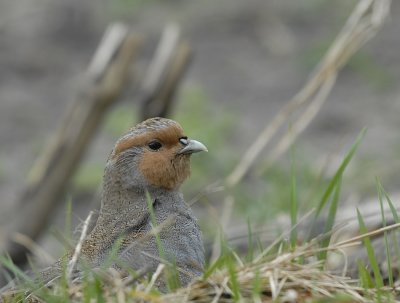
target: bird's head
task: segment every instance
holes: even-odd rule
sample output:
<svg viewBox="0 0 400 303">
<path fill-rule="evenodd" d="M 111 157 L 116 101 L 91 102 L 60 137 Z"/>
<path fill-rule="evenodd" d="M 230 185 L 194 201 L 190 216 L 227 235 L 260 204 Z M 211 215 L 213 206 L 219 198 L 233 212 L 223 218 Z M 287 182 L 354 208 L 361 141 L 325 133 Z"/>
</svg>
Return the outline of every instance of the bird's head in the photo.
<svg viewBox="0 0 400 303">
<path fill-rule="evenodd" d="M 176 122 L 172 120 L 164 118 L 151 118 L 137 125 L 131 129 L 118 140 L 108 160 L 106 170 L 106 174 L 111 174 L 113 178 L 117 178 L 124 188 L 141 189 L 145 189 L 149 187 L 161 188 L 169 190 L 177 189 L 190 174 L 190 157 L 192 153 L 208 150 L 202 143 L 195 140 L 190 139 L 185 135 L 181 126 Z"/>
</svg>

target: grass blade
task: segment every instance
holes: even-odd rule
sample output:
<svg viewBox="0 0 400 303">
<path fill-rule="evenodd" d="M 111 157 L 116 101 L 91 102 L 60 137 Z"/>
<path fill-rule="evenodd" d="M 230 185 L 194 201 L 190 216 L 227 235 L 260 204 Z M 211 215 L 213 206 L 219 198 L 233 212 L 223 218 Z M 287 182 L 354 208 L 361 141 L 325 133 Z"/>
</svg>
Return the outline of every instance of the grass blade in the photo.
<svg viewBox="0 0 400 303">
<path fill-rule="evenodd" d="M 227 255 L 221 255 L 217 260 L 204 271 L 203 276 L 203 280 L 207 280 L 217 269 L 222 268 L 226 261 Z"/>
<path fill-rule="evenodd" d="M 298 209 L 297 189 L 296 188 L 296 173 L 295 158 L 295 154 L 294 147 L 292 147 L 291 150 L 291 185 L 290 206 L 291 228 L 290 237 L 290 241 L 292 249 L 295 248 L 297 241 L 297 228 L 295 227 L 297 223 Z"/>
<path fill-rule="evenodd" d="M 230 257 L 226 259 L 226 265 L 228 270 L 230 283 L 230 287 L 232 291 L 233 299 L 236 303 L 237 302 L 239 301 L 241 297 L 240 292 L 240 288 L 239 283 L 237 277 L 236 268 L 234 260 L 234 258 Z"/>
<path fill-rule="evenodd" d="M 399 223 L 400 221 L 399 214 L 398 216 L 397 210 L 394 205 L 389 196 L 386 192 L 384 188 L 381 185 L 381 190 L 384 195 L 387 202 L 391 210 L 392 215 L 396 223 Z"/>
<path fill-rule="evenodd" d="M 393 287 L 393 278 L 392 263 L 389 244 L 388 241 L 388 234 L 386 230 L 384 233 L 385 252 L 386 254 L 386 259 L 388 268 L 388 272 L 389 286 Z M 385 216 L 382 197 L 383 195 L 383 189 L 382 185 L 378 179 L 377 177 L 376 179 L 376 183 L 381 213 L 383 227 L 387 227 L 387 222 Z"/>
<path fill-rule="evenodd" d="M 28 282 L 33 282 L 33 280 L 23 271 L 17 266 L 15 265 L 9 256 L 6 256 L 0 255 L 0 264 L 1 264 L 6 268 L 13 273 L 13 275 L 19 279 L 21 279 L 24 283 Z"/>
<path fill-rule="evenodd" d="M 253 261 L 254 251 L 253 235 L 251 225 L 249 217 L 247 220 L 248 234 L 248 247 L 247 258 L 246 258 L 248 262 L 249 262 Z"/>
<path fill-rule="evenodd" d="M 373 288 L 374 286 L 373 280 L 365 265 L 362 261 L 363 260 L 358 260 L 357 262 L 359 275 L 359 279 L 360 285 L 364 288 L 368 289 L 369 288 Z"/>
<path fill-rule="evenodd" d="M 382 275 L 381 275 L 377 260 L 376 259 L 372 245 L 369 237 L 366 237 L 363 239 L 364 245 L 366 248 L 369 261 L 374 274 L 375 282 L 375 286 L 378 288 L 382 288 L 384 284 L 383 281 Z M 357 214 L 359 225 L 361 235 L 362 234 L 364 234 L 368 232 L 366 227 L 362 216 L 358 208 L 357 209 Z"/>
<path fill-rule="evenodd" d="M 178 271 L 177 266 L 175 260 L 167 259 L 165 250 L 162 242 L 160 237 L 160 233 L 158 231 L 154 236 L 156 240 L 157 247 L 160 259 L 164 262 L 165 266 L 165 278 L 168 290 L 172 291 L 180 287 L 180 283 Z M 146 195 L 149 213 L 150 213 L 151 225 L 154 230 L 157 226 L 157 222 L 154 211 L 153 205 L 153 201 L 149 193 L 146 191 Z"/>
<path fill-rule="evenodd" d="M 64 230 L 64 234 L 67 240 L 70 241 L 71 241 L 73 237 L 72 236 L 72 200 L 71 196 L 69 196 L 67 197 L 66 210 L 65 219 Z"/>
<path fill-rule="evenodd" d="M 332 233 L 332 229 L 335 221 L 340 194 L 341 188 L 342 179 L 340 175 L 337 183 L 335 187 L 334 195 L 331 202 L 329 210 L 328 215 L 324 228 L 324 232 L 327 236 L 323 238 L 321 245 L 322 248 L 328 247 L 331 239 Z M 327 251 L 322 251 L 319 255 L 319 260 L 326 260 L 327 255 Z"/>
<path fill-rule="evenodd" d="M 322 197 L 317 207 L 316 212 L 316 218 L 317 218 L 327 202 L 342 175 L 343 175 L 344 171 L 349 163 L 366 133 L 366 128 L 364 128 L 360 133 L 357 138 L 355 142 L 352 146 L 350 150 L 346 155 L 344 159 L 335 174 L 332 179 L 329 183 L 327 188 Z"/>
<path fill-rule="evenodd" d="M 261 296 L 260 296 L 262 292 L 262 281 L 261 279 L 259 270 L 256 270 L 255 276 L 253 282 L 252 299 L 253 297 L 254 302 L 261 302 Z"/>
</svg>

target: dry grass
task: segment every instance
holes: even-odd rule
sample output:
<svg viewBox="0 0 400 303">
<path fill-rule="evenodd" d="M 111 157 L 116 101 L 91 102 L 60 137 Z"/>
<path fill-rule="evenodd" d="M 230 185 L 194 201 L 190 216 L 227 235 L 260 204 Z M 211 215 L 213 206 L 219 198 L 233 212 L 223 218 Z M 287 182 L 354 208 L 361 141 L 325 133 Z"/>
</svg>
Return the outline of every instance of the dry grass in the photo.
<svg viewBox="0 0 400 303">
<path fill-rule="evenodd" d="M 28 292 L 22 291 L 5 294 L 11 302 L 20 302 L 25 300 L 41 302 L 139 302 L 302 302 L 312 300 L 332 298 L 333 302 L 369 302 L 373 301 L 396 302 L 396 292 L 400 292 L 400 287 L 360 287 L 360 281 L 343 276 L 331 274 L 324 269 L 324 262 L 316 257 L 322 252 L 340 252 L 346 247 L 357 244 L 363 239 L 373 234 L 365 234 L 321 249 L 320 239 L 315 239 L 309 243 L 292 248 L 284 241 L 279 241 L 250 261 L 245 262 L 233 252 L 221 253 L 222 248 L 214 249 L 215 262 L 211 265 L 202 278 L 196 280 L 188 286 L 165 294 L 159 293 L 153 286 L 158 278 L 163 276 L 166 266 L 160 266 L 151 279 L 139 281 L 131 276 L 122 277 L 114 270 L 109 270 L 105 273 L 90 272 L 86 278 L 68 283 L 63 283 L 62 279 L 50 289 L 39 287 L 29 288 Z M 236 185 L 247 172 L 266 145 L 291 113 L 305 105 L 309 104 L 294 126 L 295 131 L 284 136 L 270 155 L 270 159 L 275 159 L 287 149 L 318 112 L 334 83 L 339 70 L 362 45 L 377 32 L 389 11 L 390 0 L 361 0 L 336 40 L 304 89 L 298 93 L 266 128 L 244 156 L 227 180 L 228 187 Z M 228 221 L 234 201 L 233 197 L 228 196 L 223 213 L 222 226 Z M 389 229 L 397 228 L 398 224 L 374 232 L 374 235 L 383 233 Z M 75 261 L 70 264 L 66 281 L 69 282 L 70 273 L 75 265 Z M 220 239 L 216 239 L 216 244 L 221 243 Z M 79 256 L 79 246 L 75 252 Z"/>
<path fill-rule="evenodd" d="M 246 263 L 233 253 L 227 258 L 222 258 L 210 267 L 212 272 L 205 272 L 206 276 L 195 281 L 188 286 L 166 294 L 159 293 L 153 286 L 157 278 L 162 276 L 165 266 L 161 264 L 151 279 L 139 282 L 131 277 L 121 277 L 114 269 L 102 274 L 100 279 L 93 276 L 87 280 L 73 283 L 69 285 L 55 284 L 44 300 L 32 292 L 24 296 L 33 302 L 53 302 L 56 298 L 71 302 L 91 301 L 118 302 L 226 302 L 302 302 L 321 299 L 325 301 L 331 298 L 331 302 L 400 302 L 396 300 L 396 292 L 400 291 L 400 287 L 366 288 L 360 286 L 359 281 L 344 276 L 331 274 L 323 269 L 324 265 L 322 261 L 318 261 L 315 256 L 322 251 L 339 251 L 351 245 L 356 245 L 363 238 L 381 233 L 390 229 L 399 228 L 399 223 L 372 233 L 350 239 L 326 248 L 320 248 L 318 238 L 303 246 L 298 246 L 293 250 L 282 251 L 285 242 L 277 243 L 278 251 L 273 257 L 271 253 L 273 246 L 265 250 L 252 261 Z M 95 296 L 88 301 L 88 288 L 96 288 Z"/>
<path fill-rule="evenodd" d="M 391 0 L 360 0 L 350 15 L 345 24 L 303 87 L 292 99 L 288 101 L 276 115 L 265 127 L 254 140 L 225 181 L 227 188 L 234 188 L 252 168 L 266 147 L 287 122 L 294 113 L 298 112 L 298 118 L 292 121 L 292 125 L 278 141 L 276 145 L 271 148 L 266 156 L 267 163 L 272 164 L 283 154 L 285 153 L 316 116 L 325 102 L 336 81 L 338 74 L 356 52 L 366 43 L 375 36 L 383 25 L 390 11 Z M 227 228 L 235 202 L 234 196 L 227 196 L 224 202 L 221 218 L 222 229 Z M 214 259 L 219 255 L 221 250 L 219 246 L 221 236 L 219 233 L 215 240 L 212 258 Z M 264 169 L 269 168 L 268 164 Z"/>
<path fill-rule="evenodd" d="M 398 228 L 400 224 L 394 224 L 369 233 L 346 240 L 325 248 L 319 246 L 320 239 L 316 239 L 303 246 L 297 246 L 293 251 L 285 252 L 279 252 L 274 258 L 268 254 L 271 248 L 264 251 L 251 262 L 245 264 L 236 256 L 235 273 L 229 272 L 229 266 L 216 271 L 205 280 L 198 280 L 186 288 L 180 289 L 174 293 L 162 296 L 162 300 L 170 302 L 229 302 L 242 301 L 269 302 L 302 302 L 309 299 L 332 298 L 334 302 L 343 302 L 344 298 L 349 302 L 362 302 L 381 301 L 400 302 L 396 300 L 396 292 L 400 291 L 400 287 L 368 288 L 361 287 L 359 279 L 351 279 L 343 275 L 334 275 L 324 269 L 324 263 L 316 258 L 317 254 L 323 251 L 340 253 L 349 246 L 358 245 L 361 240 L 372 236 L 381 235 L 386 231 Z M 347 271 L 344 267 L 343 272 Z"/>
</svg>

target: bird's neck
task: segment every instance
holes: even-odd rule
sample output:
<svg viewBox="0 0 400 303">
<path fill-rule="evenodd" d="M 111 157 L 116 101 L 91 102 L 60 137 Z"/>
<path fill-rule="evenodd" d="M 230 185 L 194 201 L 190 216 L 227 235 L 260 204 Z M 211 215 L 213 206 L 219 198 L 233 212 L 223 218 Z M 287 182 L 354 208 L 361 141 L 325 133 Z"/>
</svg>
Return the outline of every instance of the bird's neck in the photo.
<svg viewBox="0 0 400 303">
<path fill-rule="evenodd" d="M 172 191 L 164 189 L 148 187 L 146 188 L 126 188 L 118 178 L 113 178 L 105 174 L 103 181 L 103 188 L 102 203 L 98 219 L 95 226 L 90 234 L 87 238 L 82 249 L 87 252 L 87 255 L 93 256 L 94 263 L 102 259 L 102 255 L 110 249 L 118 238 L 124 235 L 124 233 L 130 230 L 138 230 L 145 229 L 149 219 L 149 204 L 154 205 L 154 212 L 157 218 L 158 216 L 157 208 L 155 203 L 156 199 L 159 203 L 166 205 L 168 210 L 172 213 L 176 212 L 181 209 L 185 209 L 186 205 L 180 192 L 176 190 Z"/>
<path fill-rule="evenodd" d="M 168 199 L 168 201 L 183 201 L 180 191 L 151 187 L 152 186 L 136 188 L 136 187 L 125 188 L 119 179 L 108 178 L 105 176 L 103 183 L 103 189 L 102 202 L 98 222 L 104 225 L 111 226 L 128 226 L 133 214 L 144 212 L 148 212 L 149 203 L 153 203 L 156 199 Z"/>
</svg>

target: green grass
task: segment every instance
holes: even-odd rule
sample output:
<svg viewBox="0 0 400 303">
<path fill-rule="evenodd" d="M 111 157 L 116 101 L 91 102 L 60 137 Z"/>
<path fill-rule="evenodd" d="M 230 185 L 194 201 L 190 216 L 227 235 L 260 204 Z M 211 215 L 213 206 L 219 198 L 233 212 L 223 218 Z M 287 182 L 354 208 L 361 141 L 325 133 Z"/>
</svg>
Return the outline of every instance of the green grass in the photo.
<svg viewBox="0 0 400 303">
<path fill-rule="evenodd" d="M 190 178 L 184 185 L 184 191 L 189 194 L 193 194 L 213 181 L 222 180 L 232 168 L 240 156 L 236 152 L 231 149 L 231 141 L 235 138 L 237 115 L 233 110 L 227 112 L 215 105 L 216 102 L 211 102 L 205 90 L 200 87 L 184 87 L 178 97 L 175 113 L 172 118 L 180 123 L 189 137 L 202 142 L 206 144 L 210 153 L 206 154 L 200 153 L 192 157 L 192 173 Z M 129 104 L 121 104 L 113 109 L 105 121 L 104 131 L 108 134 L 115 137 L 119 136 L 137 123 L 137 109 L 133 106 Z M 84 189 L 93 187 L 95 183 L 99 184 L 98 178 L 102 176 L 104 164 L 94 163 L 83 166 L 75 178 L 74 184 Z"/>
<path fill-rule="evenodd" d="M 104 170 L 104 163 L 83 163 L 79 168 L 77 172 L 74 176 L 72 180 L 72 185 L 75 191 L 82 192 L 95 192 L 101 183 Z"/>
<path fill-rule="evenodd" d="M 117 106 L 113 108 L 111 112 L 107 115 L 106 120 L 104 124 L 104 131 L 109 134 L 114 135 L 112 136 L 118 137 L 136 124 L 135 121 L 137 109 L 130 103 L 125 103 Z"/>
<path fill-rule="evenodd" d="M 385 248 L 387 264 L 388 264 L 388 270 L 389 274 L 388 276 L 389 282 L 389 286 L 393 287 L 394 285 L 393 279 L 392 262 L 392 257 L 390 253 L 389 246 L 388 238 L 388 234 L 385 230 L 384 234 Z M 378 197 L 381 213 L 382 223 L 383 227 L 387 227 L 387 222 L 384 210 L 383 197 L 383 187 L 377 178 L 376 182 L 377 186 Z M 395 211 L 396 215 L 398 214 Z"/>
<path fill-rule="evenodd" d="M 367 251 L 369 262 L 370 260 L 371 267 L 373 271 L 375 279 L 375 283 L 374 286 L 378 288 L 382 288 L 384 284 L 383 279 L 381 275 L 378 263 L 374 253 L 374 250 L 372 246 L 371 241 L 369 237 L 365 237 L 363 241 Z M 368 231 L 366 227 L 362 216 L 359 210 L 357 208 L 357 213 L 359 224 L 361 234 L 366 234 Z"/>
<path fill-rule="evenodd" d="M 265 266 L 289 267 L 295 273 L 297 265 L 306 271 L 310 265 L 310 273 L 323 273 L 324 263 L 328 255 L 328 248 L 331 244 L 331 236 L 342 190 L 350 184 L 349 178 L 344 178 L 344 173 L 355 153 L 365 133 L 363 130 L 330 179 L 321 176 L 313 164 L 302 155 L 300 146 L 292 147 L 287 160 L 278 162 L 265 171 L 262 163 L 257 172 L 263 172 L 259 177 L 254 175 L 246 182 L 237 186 L 232 193 L 238 203 L 238 213 L 247 220 L 248 232 L 247 239 L 248 251 L 242 256 L 225 242 L 222 243 L 223 253 L 218 259 L 208 265 L 200 282 L 207 285 L 208 281 L 223 276 L 229 290 L 223 290 L 224 296 L 233 302 L 240 302 L 247 298 L 258 301 L 267 296 L 278 297 L 282 295 L 279 288 L 264 289 L 273 282 L 265 277 Z M 221 113 L 212 106 L 205 92 L 199 88 L 190 88 L 182 92 L 179 110 L 174 118 L 181 123 L 189 136 L 205 143 L 210 151 L 210 154 L 200 154 L 193 157 L 193 175 L 184 190 L 191 193 L 214 181 L 223 179 L 232 168 L 240 155 L 231 150 L 229 142 L 235 135 L 235 114 Z M 27 276 L 3 256 L 0 262 L 12 272 L 21 278 L 28 289 L 37 289 L 36 294 L 47 302 L 87 302 L 132 301 L 136 298 L 144 298 L 149 301 L 158 302 L 163 295 L 154 289 L 144 292 L 150 280 L 139 276 L 134 272 L 128 270 L 133 280 L 144 286 L 135 289 L 133 284 L 128 285 L 118 292 L 117 284 L 125 283 L 117 277 L 112 277 L 112 283 L 107 275 L 107 267 L 117 262 L 123 269 L 125 265 L 115 261 L 121 244 L 118 240 L 102 270 L 108 278 L 88 270 L 75 291 L 79 299 L 71 295 L 70 285 L 63 278 L 55 289 L 49 290 Z M 366 264 L 358 262 L 359 276 L 358 284 L 365 288 L 365 297 L 382 300 L 392 295 L 385 287 L 370 239 L 367 237 L 363 239 L 371 266 L 372 273 L 367 269 Z M 273 218 L 276 214 L 283 211 L 289 215 L 292 227 L 287 238 L 283 236 L 266 249 L 261 248 L 266 244 L 259 241 L 252 229 L 253 223 Z M 311 207 L 316 207 L 315 220 L 323 213 L 327 214 L 322 232 L 327 235 L 318 239 L 311 239 L 313 255 L 319 263 L 309 265 L 310 260 L 309 243 L 299 243 L 296 227 L 301 214 Z M 125 104 L 115 109 L 108 118 L 105 128 L 106 132 L 114 136 L 124 132 L 134 124 L 134 114 Z M 103 164 L 89 164 L 82 167 L 74 180 L 75 186 L 81 190 L 92 190 L 98 186 L 103 170 Z M 385 201 L 390 208 L 395 222 L 400 221 L 392 201 L 377 179 L 377 190 L 384 226 L 387 219 L 382 209 Z M 169 292 L 180 292 L 176 265 L 168 261 L 165 273 Z M 66 237 L 70 240 L 72 204 L 68 203 L 65 228 Z M 332 292 L 331 302 L 339 302 L 350 296 L 345 289 Z M 389 253 L 389 239 L 395 232 L 390 233 L 385 232 L 385 247 L 389 268 L 394 265 Z M 161 259 L 166 259 L 160 238 L 156 233 L 156 237 Z M 319 302 L 319 291 L 310 290 L 311 302 Z M 367 232 L 363 219 L 359 212 L 358 217 L 361 233 Z M 284 255 L 292 256 L 287 263 L 273 263 Z M 149 206 L 153 227 L 157 226 L 150 202 Z M 242 272 L 252 273 L 252 277 L 248 282 Z M 389 286 L 393 285 L 395 277 L 389 276 Z M 16 302 L 24 297 L 23 292 L 13 301 Z M 310 282 L 315 278 L 310 274 Z"/>
<path fill-rule="evenodd" d="M 365 263 L 358 261 L 359 279 L 354 284 L 339 276 L 332 276 L 324 273 L 324 263 L 327 258 L 331 234 L 340 199 L 341 188 L 345 186 L 343 175 L 347 166 L 353 157 L 366 131 L 362 131 L 336 171 L 332 178 L 321 185 L 320 199 L 316 206 L 315 219 L 323 213 L 328 213 L 323 232 L 327 236 L 304 243 L 299 243 L 295 232 L 290 232 L 290 238 L 280 237 L 266 249 L 260 249 L 252 230 L 252 221 L 248 220 L 248 251 L 243 256 L 222 239 L 222 252 L 219 258 L 207 266 L 202 278 L 185 290 L 179 289 L 176 265 L 168 261 L 166 275 L 169 294 L 163 294 L 149 287 L 149 278 L 140 277 L 129 271 L 132 277 L 129 283 L 117 276 L 109 275 L 106 268 L 115 262 L 117 253 L 120 249 L 120 240 L 115 246 L 106 261 L 101 274 L 87 270 L 78 284 L 71 284 L 63 278 L 51 289 L 45 288 L 39 280 L 33 280 L 11 262 L 9 258 L 1 256 L 0 262 L 23 281 L 23 289 L 30 289 L 28 293 L 22 291 L 9 302 L 20 302 L 27 295 L 33 298 L 40 297 L 46 302 L 134 302 L 140 298 L 148 302 L 167 302 L 204 300 L 209 296 L 209 301 L 218 296 L 223 296 L 226 302 L 242 302 L 248 300 L 256 302 L 268 299 L 278 303 L 291 290 L 308 298 L 308 302 L 335 302 L 352 301 L 359 297 L 368 300 L 386 302 L 393 300 L 392 288 L 385 288 L 385 282 L 381 274 L 371 241 L 368 235 L 363 238 L 372 271 L 368 270 Z M 300 171 L 297 156 L 292 148 L 290 159 L 290 169 L 285 179 L 289 202 L 287 212 L 291 219 L 292 228 L 297 224 L 300 210 L 299 192 L 305 186 L 297 177 Z M 387 217 L 383 211 L 384 202 L 388 205 L 395 221 L 399 223 L 399 217 L 393 204 L 378 179 L 376 183 L 383 225 L 387 225 Z M 362 215 L 358 211 L 358 220 L 361 234 L 368 234 Z M 389 254 L 389 233 L 385 232 L 385 248 L 388 258 L 390 270 L 392 263 Z M 152 226 L 157 227 L 150 197 L 148 203 Z M 161 259 L 166 259 L 161 241 L 156 232 L 156 237 Z M 70 231 L 71 204 L 67 208 L 66 231 Z M 394 284 L 394 276 L 389 278 L 389 287 Z"/>
<path fill-rule="evenodd" d="M 232 148 L 231 142 L 234 140 L 237 129 L 237 120 L 238 114 L 234 110 L 226 111 L 214 104 L 218 102 L 211 102 L 205 90 L 199 87 L 190 87 L 183 90 L 180 95 L 178 104 L 177 111 L 172 118 L 180 123 L 189 137 L 205 143 L 209 151 L 207 154 L 201 153 L 192 157 L 192 173 L 190 178 L 184 185 L 184 190 L 190 194 L 211 183 L 218 180 L 222 180 L 233 167 L 240 156 Z"/>
<path fill-rule="evenodd" d="M 155 236 L 158 252 L 161 260 L 165 263 L 166 267 L 164 273 L 165 278 L 168 291 L 172 291 L 180 287 L 180 283 L 178 271 L 175 261 L 170 259 L 174 256 L 167 256 L 165 251 L 164 246 L 161 240 L 159 233 L 156 233 Z M 153 204 L 153 198 L 147 192 L 147 201 L 148 209 L 150 214 L 151 224 L 153 229 L 157 228 L 158 224 L 156 217 L 154 213 Z"/>
<path fill-rule="evenodd" d="M 289 210 L 293 210 L 292 221 L 298 211 L 292 208 L 298 206 L 298 209 L 309 209 L 316 206 L 316 201 L 322 194 L 329 181 L 328 179 L 322 176 L 319 168 L 309 159 L 305 155 L 302 151 L 301 146 L 296 146 L 295 168 L 291 154 L 288 160 L 284 159 L 273 164 L 264 173 L 263 164 L 259 165 L 259 171 L 263 171 L 260 177 L 256 176 L 257 172 L 253 175 L 249 176 L 248 180 L 237 186 L 234 191 L 237 203 L 237 213 L 246 218 L 248 217 L 255 221 L 260 223 L 273 218 L 278 214 L 285 213 Z"/>
<path fill-rule="evenodd" d="M 320 201 L 317 207 L 316 214 L 317 218 L 326 204 L 333 191 L 337 186 L 339 182 L 338 181 L 342 178 L 344 171 L 348 165 L 362 140 L 365 134 L 366 130 L 367 129 L 364 129 L 357 138 L 355 142 L 348 153 L 345 157 L 335 174 L 329 183 L 329 184 Z"/>
</svg>

